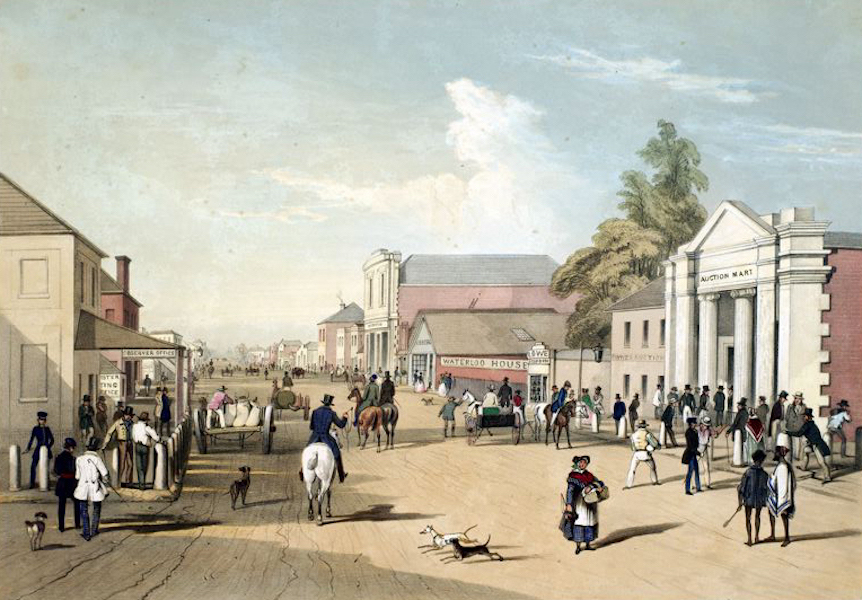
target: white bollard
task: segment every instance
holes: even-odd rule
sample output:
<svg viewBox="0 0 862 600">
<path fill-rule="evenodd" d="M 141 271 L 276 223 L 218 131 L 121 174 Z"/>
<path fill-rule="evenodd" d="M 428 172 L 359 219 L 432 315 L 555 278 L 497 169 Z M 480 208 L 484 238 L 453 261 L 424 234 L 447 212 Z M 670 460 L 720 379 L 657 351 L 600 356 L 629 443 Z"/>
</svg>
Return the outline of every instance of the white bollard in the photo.
<svg viewBox="0 0 862 600">
<path fill-rule="evenodd" d="M 174 433 L 172 437 L 174 452 L 174 466 L 173 470 L 174 482 L 178 483 L 182 480 L 181 471 L 181 453 L 179 443 L 179 439 L 178 434 Z"/>
<path fill-rule="evenodd" d="M 661 421 L 660 425 L 659 438 L 659 444 L 664 448 L 667 444 L 667 438 L 666 425 L 664 421 Z"/>
<path fill-rule="evenodd" d="M 145 475 L 145 483 L 149 483 L 154 481 L 155 462 L 154 458 L 155 452 L 153 445 L 148 448 L 148 454 L 147 467 Z"/>
<path fill-rule="evenodd" d="M 600 421 L 598 413 L 594 412 L 591 415 L 591 431 L 594 433 L 600 433 Z"/>
<path fill-rule="evenodd" d="M 21 454 L 19 445 L 11 444 L 9 450 L 9 465 L 10 469 L 9 484 L 9 490 L 14 492 L 21 490 L 21 471 L 20 467 L 21 463 Z"/>
<path fill-rule="evenodd" d="M 47 446 L 41 446 L 39 449 L 39 460 L 37 468 L 38 482 L 40 491 L 48 491 L 49 487 L 49 478 L 48 480 L 49 467 L 48 450 Z"/>
<path fill-rule="evenodd" d="M 157 443 L 155 446 L 155 457 L 154 482 L 154 490 L 164 490 L 168 488 L 167 471 L 166 459 L 167 457 L 166 449 L 164 443 Z"/>
<path fill-rule="evenodd" d="M 121 484 L 120 483 L 120 477 L 119 468 L 120 464 L 119 457 L 119 451 L 117 447 L 116 447 L 111 450 L 111 469 L 110 473 L 112 481 L 112 486 L 119 488 Z"/>
<path fill-rule="evenodd" d="M 737 467 L 744 466 L 743 455 L 743 449 L 742 432 L 738 430 L 734 432 L 733 441 L 733 454 L 732 465 Z"/>
<path fill-rule="evenodd" d="M 175 455 L 174 439 L 172 437 L 167 440 L 167 458 L 166 462 L 167 466 L 167 480 L 169 488 L 174 486 Z"/>
<path fill-rule="evenodd" d="M 617 437 L 623 439 L 628 438 L 627 431 L 627 420 L 624 416 L 623 418 L 619 419 L 617 426 Z"/>
</svg>

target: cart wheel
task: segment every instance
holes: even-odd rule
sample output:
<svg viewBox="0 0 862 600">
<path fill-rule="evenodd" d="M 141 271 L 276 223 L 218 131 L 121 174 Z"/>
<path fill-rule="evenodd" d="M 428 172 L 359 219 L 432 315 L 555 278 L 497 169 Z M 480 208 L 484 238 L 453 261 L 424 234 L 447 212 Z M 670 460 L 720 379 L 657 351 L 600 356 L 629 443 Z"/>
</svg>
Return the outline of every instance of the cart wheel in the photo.
<svg viewBox="0 0 862 600">
<path fill-rule="evenodd" d="M 263 422 L 261 426 L 262 450 L 262 454 L 270 454 L 271 452 L 273 439 L 273 407 L 270 405 L 264 408 Z"/>
<path fill-rule="evenodd" d="M 520 442 L 521 434 L 521 428 L 518 424 L 512 428 L 512 440 L 515 445 L 516 445 Z"/>
<path fill-rule="evenodd" d="M 206 454 L 207 451 L 205 420 L 205 413 L 200 409 L 195 409 L 193 418 L 194 424 L 194 433 L 197 444 L 197 447 L 200 454 Z"/>
</svg>

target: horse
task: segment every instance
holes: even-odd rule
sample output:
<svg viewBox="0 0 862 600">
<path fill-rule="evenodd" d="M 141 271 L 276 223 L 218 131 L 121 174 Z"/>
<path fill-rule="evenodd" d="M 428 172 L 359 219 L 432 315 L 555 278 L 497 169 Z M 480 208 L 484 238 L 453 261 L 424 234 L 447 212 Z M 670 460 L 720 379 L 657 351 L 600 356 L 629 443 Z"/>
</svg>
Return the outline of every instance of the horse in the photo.
<svg viewBox="0 0 862 600">
<path fill-rule="evenodd" d="M 308 517 L 309 522 L 314 519 L 313 501 L 316 495 L 318 504 L 317 519 L 317 526 L 323 525 L 322 504 L 325 495 L 327 500 L 326 517 L 331 517 L 331 487 L 333 483 L 336 469 L 336 462 L 332 450 L 324 443 L 312 443 L 302 451 L 302 465 L 301 478 L 305 483 L 309 500 Z M 319 484 L 316 494 L 314 490 L 315 484 Z"/>
<path fill-rule="evenodd" d="M 387 403 L 380 407 L 382 414 L 382 425 L 386 435 L 386 444 L 385 449 L 394 449 L 394 444 L 395 430 L 399 417 L 399 411 L 395 404 L 387 402 Z"/>
<path fill-rule="evenodd" d="M 553 438 L 557 449 L 559 449 L 559 443 L 563 429 L 565 429 L 568 447 L 572 448 L 570 439 L 569 424 L 571 418 L 575 416 L 576 408 L 574 399 L 565 402 L 563 406 L 558 412 L 552 424 L 549 404 L 545 410 L 544 414 L 546 425 L 545 434 L 545 444 L 548 445 L 548 434 L 553 426 Z"/>
<path fill-rule="evenodd" d="M 358 416 L 356 429 L 361 450 L 365 448 L 369 435 L 369 430 L 374 429 L 377 439 L 377 452 L 381 452 L 380 443 L 381 439 L 380 432 L 380 428 L 383 421 L 383 413 L 380 407 L 367 406 Z M 347 399 L 352 400 L 355 404 L 355 411 L 359 411 L 359 407 L 363 400 L 360 392 L 358 388 L 354 387 Z M 387 430 L 387 442 L 390 437 Z M 393 426 L 393 440 L 394 438 L 394 424 Z M 397 423 L 397 415 L 395 420 Z M 363 433 L 365 437 L 363 441 Z"/>
</svg>

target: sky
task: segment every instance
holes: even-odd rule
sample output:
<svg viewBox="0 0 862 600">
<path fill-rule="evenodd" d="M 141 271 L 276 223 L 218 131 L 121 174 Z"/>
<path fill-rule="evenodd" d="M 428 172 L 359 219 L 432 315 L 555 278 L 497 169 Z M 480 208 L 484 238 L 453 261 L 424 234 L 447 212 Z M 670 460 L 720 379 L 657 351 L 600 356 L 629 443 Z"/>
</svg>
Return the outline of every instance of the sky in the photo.
<svg viewBox="0 0 862 600">
<path fill-rule="evenodd" d="M 725 199 L 742 200 L 763 214 L 791 206 L 812 206 L 838 230 L 862 231 L 862 2 L 791 2 L 449 1 L 427 2 L 226 1 L 184 2 L 3 0 L 0 4 L 0 171 L 79 229 L 110 255 L 130 255 L 133 293 L 143 304 L 141 324 L 148 329 L 170 328 L 219 348 L 289 339 L 316 340 L 316 323 L 338 309 L 338 296 L 361 303 L 363 261 L 378 247 L 413 253 L 547 253 L 559 261 L 588 243 L 598 222 L 618 214 L 619 175 L 627 169 L 646 169 L 636 154 L 665 118 L 698 146 L 711 187 L 700 198 L 710 211 Z M 113 258 L 103 268 L 114 273 Z"/>
</svg>

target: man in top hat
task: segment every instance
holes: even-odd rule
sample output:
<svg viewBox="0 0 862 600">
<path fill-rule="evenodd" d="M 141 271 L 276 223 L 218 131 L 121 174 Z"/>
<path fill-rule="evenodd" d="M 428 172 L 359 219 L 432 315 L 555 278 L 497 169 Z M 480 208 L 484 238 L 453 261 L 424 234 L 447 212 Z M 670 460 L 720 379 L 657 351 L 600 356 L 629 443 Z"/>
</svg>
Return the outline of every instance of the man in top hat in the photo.
<svg viewBox="0 0 862 600">
<path fill-rule="evenodd" d="M 771 536 L 765 541 L 775 541 L 775 526 L 776 518 L 780 516 L 784 526 L 785 537 L 781 547 L 785 547 L 790 543 L 789 530 L 789 520 L 795 515 L 795 498 L 796 480 L 792 466 L 787 459 L 790 448 L 790 439 L 786 433 L 778 433 L 775 448 L 775 458 L 777 464 L 767 484 L 768 491 L 767 504 L 770 514 Z"/>
<path fill-rule="evenodd" d="M 55 494 L 58 499 L 58 528 L 61 533 L 65 530 L 65 512 L 68 499 L 72 499 L 73 503 L 75 528 L 80 528 L 80 516 L 78 502 L 73 495 L 77 485 L 74 450 L 77 442 L 72 438 L 66 438 L 64 442 L 64 450 L 56 458 L 54 462 L 54 471 L 58 478 L 55 489 Z"/>
<path fill-rule="evenodd" d="M 700 480 L 698 456 L 699 458 L 699 437 L 696 430 L 697 420 L 694 416 L 687 419 L 687 428 L 685 434 L 686 446 L 681 459 L 682 464 L 687 465 L 687 472 L 685 480 L 685 491 L 686 495 L 693 495 L 690 489 L 691 478 L 694 474 L 696 489 L 697 493 L 702 491 Z"/>
<path fill-rule="evenodd" d="M 332 408 L 334 404 L 334 397 L 326 394 L 322 401 L 323 406 L 316 408 L 312 413 L 309 426 L 312 432 L 307 445 L 315 443 L 325 443 L 332 451 L 335 458 L 339 480 L 342 483 L 348 475 L 344 470 L 340 449 L 336 441 L 330 433 L 330 429 L 333 424 L 342 429 L 347 425 L 347 411 L 340 418 Z"/>
<path fill-rule="evenodd" d="M 47 425 L 47 419 L 48 413 L 40 410 L 37 414 L 37 425 L 32 428 L 31 435 L 25 453 L 29 453 L 34 441 L 36 442 L 31 460 L 30 481 L 30 489 L 36 488 L 36 472 L 39 460 L 39 451 L 42 446 L 48 447 L 48 460 L 53 459 L 52 449 L 54 442 L 54 438 L 50 428 Z"/>
<path fill-rule="evenodd" d="M 807 408 L 804 402 L 804 398 L 802 393 L 798 391 L 794 394 L 792 403 L 785 409 L 785 430 L 788 434 L 798 432 L 804 424 L 804 414 Z M 791 463 L 801 457 L 803 443 L 800 437 L 791 438 L 790 459 Z"/>
<path fill-rule="evenodd" d="M 512 398 L 512 389 L 509 384 L 509 378 L 504 376 L 503 382 L 499 389 L 498 397 L 500 406 L 504 407 L 508 406 L 511 402 Z"/>
<path fill-rule="evenodd" d="M 829 417 L 827 425 L 827 430 L 832 434 L 833 438 L 837 437 L 841 439 L 841 443 L 840 452 L 842 457 L 847 457 L 847 439 L 843 429 L 844 423 L 850 423 L 851 419 L 849 411 L 849 402 L 843 398 L 839 403 L 835 412 Z"/>
<path fill-rule="evenodd" d="M 813 409 L 806 408 L 803 415 L 804 421 L 802 426 L 798 431 L 792 432 L 787 432 L 790 437 L 794 437 L 805 438 L 807 444 L 803 452 L 805 455 L 805 461 L 802 470 L 807 470 L 811 454 L 813 453 L 822 471 L 823 485 L 831 480 L 831 475 L 829 466 L 825 458 L 831 454 L 829 447 L 822 438 L 819 429 L 814 421 Z"/>
<path fill-rule="evenodd" d="M 726 398 L 723 385 L 719 385 L 717 391 L 714 396 L 713 399 L 715 415 L 715 426 L 721 426 L 724 424 L 724 416 L 726 404 Z"/>
<path fill-rule="evenodd" d="M 133 461 L 133 451 L 132 428 L 133 411 L 132 407 L 125 407 L 122 418 L 114 422 L 107 432 L 100 449 L 104 451 L 108 443 L 115 437 L 117 441 L 117 445 L 119 453 L 119 465 L 118 474 L 120 483 L 131 483 L 132 479 Z"/>
<path fill-rule="evenodd" d="M 147 412 L 141 412 L 136 423 L 132 425 L 132 436 L 135 446 L 135 452 L 137 460 L 137 471 L 139 487 L 141 490 L 145 489 L 146 474 L 148 465 L 149 449 L 152 444 L 159 441 L 159 435 L 149 424 L 149 416 Z"/>
<path fill-rule="evenodd" d="M 699 398 L 697 415 L 699 418 L 706 414 L 711 410 L 712 404 L 710 393 L 710 389 L 708 385 L 704 385 L 702 388 L 701 394 Z"/>
<path fill-rule="evenodd" d="M 694 415 L 695 405 L 695 398 L 690 384 L 686 384 L 682 395 L 680 398 L 679 409 L 686 422 L 689 417 Z"/>
<path fill-rule="evenodd" d="M 95 434 L 95 423 L 94 425 L 95 410 L 92 405 L 90 395 L 85 394 L 82 399 L 82 403 L 78 410 L 79 427 L 82 439 L 85 445 Z"/>
<path fill-rule="evenodd" d="M 619 423 L 621 419 L 625 418 L 626 412 L 626 407 L 624 403 L 621 398 L 620 394 L 615 394 L 615 401 L 613 407 L 613 418 L 615 422 L 617 431 L 619 428 Z"/>
<path fill-rule="evenodd" d="M 364 391 L 362 401 L 355 412 L 354 427 L 358 424 L 359 415 L 367 408 L 371 406 L 380 406 L 380 388 L 377 382 L 377 373 L 370 375 L 370 380 Z"/>
<path fill-rule="evenodd" d="M 773 447 L 775 445 L 778 435 L 781 431 L 782 426 L 784 419 L 785 408 L 784 405 L 789 394 L 785 391 L 781 391 L 770 412 L 769 421 L 769 434 L 772 440 Z"/>
<path fill-rule="evenodd" d="M 674 447 L 678 445 L 675 439 L 675 435 L 673 429 L 674 416 L 676 411 L 676 406 L 678 401 L 676 397 L 669 394 L 667 404 L 661 416 L 661 420 L 665 427 L 665 444 Z"/>
<path fill-rule="evenodd" d="M 627 478 L 625 489 L 631 488 L 634 482 L 637 467 L 642 462 L 647 464 L 650 470 L 650 479 L 654 485 L 660 485 L 657 474 L 655 462 L 652 455 L 654 451 L 660 448 L 660 444 L 649 430 L 646 420 L 640 419 L 637 423 L 635 432 L 630 437 L 633 454 Z"/>
<path fill-rule="evenodd" d="M 745 448 L 746 440 L 746 425 L 748 421 L 747 398 L 741 398 L 737 404 L 737 411 L 734 419 L 731 425 L 725 433 L 726 436 L 732 436 L 737 431 L 741 432 L 743 448 Z"/>
<path fill-rule="evenodd" d="M 384 380 L 381 385 L 380 390 L 380 395 L 379 404 L 382 406 L 388 403 L 394 403 L 395 393 L 395 385 L 391 378 L 389 370 L 384 372 Z"/>
</svg>

